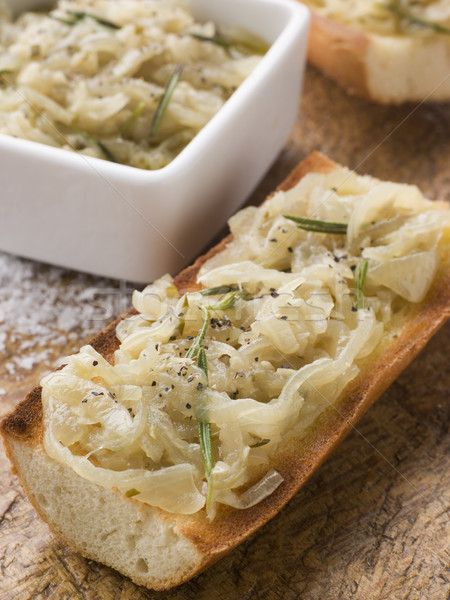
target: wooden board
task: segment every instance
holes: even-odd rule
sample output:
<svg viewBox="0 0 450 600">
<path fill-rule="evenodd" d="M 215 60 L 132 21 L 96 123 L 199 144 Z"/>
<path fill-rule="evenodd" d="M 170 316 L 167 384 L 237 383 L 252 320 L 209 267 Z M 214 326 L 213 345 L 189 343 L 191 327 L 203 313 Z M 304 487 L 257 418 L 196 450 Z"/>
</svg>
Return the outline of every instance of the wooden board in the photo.
<svg viewBox="0 0 450 600">
<path fill-rule="evenodd" d="M 450 368 L 450 326 L 444 327 L 409 368 L 365 416 L 359 425 L 282 513 L 231 554 L 192 581 L 167 593 L 155 593 L 138 587 L 110 569 L 76 555 L 58 541 L 36 515 L 20 489 L 2 449 L 0 453 L 0 600 L 56 599 L 85 600 L 140 600 L 153 598 L 172 600 L 297 600 L 353 599 L 358 600 L 436 600 L 450 595 L 449 555 L 450 455 Z M 306 154 L 318 148 L 340 163 L 385 179 L 417 183 L 428 196 L 450 200 L 450 105 L 388 108 L 350 97 L 311 68 L 307 73 L 301 112 L 289 142 L 249 201 L 258 204 Z M 93 331 L 102 329 L 108 319 L 125 311 L 132 286 L 54 269 L 0 254 L 0 326 L 3 308 L 14 293 L 27 294 L 33 285 L 42 287 L 43 300 L 34 307 L 34 314 L 9 322 L 5 351 L 0 356 L 0 417 L 10 411 L 57 358 L 79 347 Z M 89 303 L 96 307 L 93 313 L 75 307 L 66 318 L 51 326 L 46 302 L 60 303 L 62 312 L 75 300 L 77 304 Z M 30 349 L 38 339 L 37 326 L 45 313 L 47 347 L 40 349 L 44 360 L 31 368 Z M 14 264 L 23 278 L 14 277 Z"/>
</svg>

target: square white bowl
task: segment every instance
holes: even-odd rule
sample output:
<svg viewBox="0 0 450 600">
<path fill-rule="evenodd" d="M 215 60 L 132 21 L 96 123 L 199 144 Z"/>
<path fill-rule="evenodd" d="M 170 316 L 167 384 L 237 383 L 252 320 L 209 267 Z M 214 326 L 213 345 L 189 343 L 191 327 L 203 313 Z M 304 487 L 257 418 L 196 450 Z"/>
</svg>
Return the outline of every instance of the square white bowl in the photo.
<svg viewBox="0 0 450 600">
<path fill-rule="evenodd" d="M 0 135 L 0 170 L 3 188 L 0 203 L 0 249 L 26 257 L 82 271 L 138 282 L 148 282 L 167 272 L 175 273 L 195 257 L 223 226 L 226 220 L 242 203 L 266 171 L 285 143 L 297 116 L 304 72 L 309 18 L 308 9 L 293 0 L 187 0 L 194 14 L 201 21 L 212 20 L 219 25 L 241 26 L 261 36 L 271 47 L 256 68 L 214 117 L 170 164 L 157 171 L 147 171 L 86 156 L 28 141 Z M 16 13 L 38 7 L 42 0 L 8 0 Z"/>
</svg>

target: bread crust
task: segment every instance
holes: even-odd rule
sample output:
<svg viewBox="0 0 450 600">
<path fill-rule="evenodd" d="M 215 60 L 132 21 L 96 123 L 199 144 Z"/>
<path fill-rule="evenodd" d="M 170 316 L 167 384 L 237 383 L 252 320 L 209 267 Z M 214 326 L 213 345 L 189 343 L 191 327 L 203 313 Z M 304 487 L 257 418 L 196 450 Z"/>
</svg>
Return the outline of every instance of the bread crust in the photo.
<svg viewBox="0 0 450 600">
<path fill-rule="evenodd" d="M 450 316 L 450 243 L 448 239 L 441 246 L 441 267 L 425 300 L 414 308 L 407 325 L 398 337 L 382 348 L 362 366 L 360 375 L 347 386 L 338 402 L 329 408 L 303 439 L 291 439 L 276 457 L 273 465 L 283 476 L 284 482 L 268 497 L 255 506 L 246 510 L 236 510 L 225 506 L 211 523 L 203 511 L 192 515 L 174 515 L 121 496 L 121 501 L 143 514 L 157 512 L 159 520 L 169 528 L 175 529 L 193 551 L 191 565 L 178 573 L 168 573 L 166 578 L 160 581 L 146 577 L 131 576 L 135 582 L 156 589 L 166 589 L 189 579 L 219 559 L 278 513 L 354 426 L 363 414 L 414 358 Z M 17 463 L 15 444 L 31 446 L 34 452 L 42 452 L 42 411 L 40 388 L 35 388 L 0 425 L 8 453 L 13 464 Z M 340 166 L 317 152 L 304 159 L 277 189 L 289 189 L 309 172 L 328 173 Z M 182 293 L 197 288 L 196 275 L 206 260 L 223 249 L 230 240 L 230 235 L 175 278 L 175 283 Z M 111 362 L 119 343 L 114 333 L 118 319 L 92 340 L 92 345 Z M 19 468 L 19 478 L 39 513 L 43 513 L 28 483 L 22 476 Z M 80 554 L 99 560 L 99 556 L 75 545 Z M 56 523 L 50 523 L 59 534 Z M 135 312 L 130 310 L 123 318 Z M 111 495 L 119 492 L 110 490 Z M 43 517 L 48 521 L 48 514 Z"/>
<path fill-rule="evenodd" d="M 350 93 L 370 99 L 373 97 L 369 88 L 366 57 L 369 44 L 369 38 L 362 33 L 349 28 L 317 13 L 312 12 L 308 52 L 308 59 L 326 75 L 336 81 Z"/>
<path fill-rule="evenodd" d="M 311 9 L 311 24 L 307 58 L 327 76 L 335 81 L 349 93 L 383 104 L 397 104 L 422 100 L 444 102 L 450 100 L 450 86 L 447 78 L 450 67 L 450 43 L 444 35 L 433 39 L 431 47 L 428 40 L 411 36 L 382 36 L 374 33 L 358 31 L 349 25 L 340 23 Z M 433 75 L 423 69 L 433 55 L 445 65 Z M 308 6 L 308 0 L 299 0 Z"/>
</svg>

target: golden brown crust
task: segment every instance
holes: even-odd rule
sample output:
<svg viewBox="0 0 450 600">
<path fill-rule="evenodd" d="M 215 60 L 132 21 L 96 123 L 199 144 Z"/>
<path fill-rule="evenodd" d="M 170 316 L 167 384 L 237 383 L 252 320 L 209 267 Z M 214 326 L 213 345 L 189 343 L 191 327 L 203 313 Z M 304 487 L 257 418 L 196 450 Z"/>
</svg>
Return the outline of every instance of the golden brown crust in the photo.
<svg viewBox="0 0 450 600">
<path fill-rule="evenodd" d="M 399 337 L 380 351 L 377 357 L 370 359 L 370 373 L 363 367 L 361 375 L 347 387 L 339 402 L 330 407 L 320 419 L 319 423 L 301 440 L 293 438 L 278 456 L 274 465 L 285 480 L 273 494 L 252 508 L 244 510 L 223 509 L 212 523 L 203 512 L 187 516 L 170 514 L 160 511 L 161 520 L 176 522 L 179 531 L 195 545 L 203 556 L 201 563 L 192 566 L 193 570 L 183 580 L 190 578 L 220 558 L 278 513 L 354 426 L 364 413 L 420 351 L 436 331 L 450 316 L 450 245 L 447 241 L 442 252 L 442 266 L 426 299 L 415 310 L 407 326 Z M 2 433 L 35 444 L 41 433 L 42 410 L 40 396 L 40 388 L 36 388 L 0 426 Z M 327 173 L 336 169 L 338 165 L 316 151 L 300 163 L 278 189 L 289 189 L 309 172 Z M 231 238 L 230 235 L 175 278 L 175 282 L 181 293 L 195 288 L 197 273 L 206 260 L 222 250 Z M 92 340 L 94 347 L 110 360 L 119 343 L 115 335 L 116 320 Z"/>
<path fill-rule="evenodd" d="M 316 13 L 312 12 L 311 24 L 308 51 L 308 57 L 311 63 L 317 67 L 326 75 L 337 82 L 351 94 L 355 94 L 369 99 L 373 97 L 368 84 L 368 79 L 366 57 L 369 41 L 368 37 L 364 34 Z"/>
<path fill-rule="evenodd" d="M 41 387 L 36 387 L 30 392 L 22 402 L 18 404 L 14 411 L 3 420 L 0 425 L 2 433 L 6 436 L 10 435 L 28 442 L 32 442 L 36 439 L 41 437 L 42 429 L 42 414 L 41 391 Z"/>
</svg>

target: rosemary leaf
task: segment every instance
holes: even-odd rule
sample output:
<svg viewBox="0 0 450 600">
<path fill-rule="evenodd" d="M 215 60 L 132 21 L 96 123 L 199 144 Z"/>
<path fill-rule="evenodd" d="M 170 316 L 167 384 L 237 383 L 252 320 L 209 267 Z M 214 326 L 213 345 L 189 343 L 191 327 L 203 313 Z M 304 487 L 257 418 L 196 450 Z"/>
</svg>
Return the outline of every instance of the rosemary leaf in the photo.
<svg viewBox="0 0 450 600">
<path fill-rule="evenodd" d="M 270 439 L 264 438 L 265 439 L 262 439 L 258 442 L 255 443 L 251 445 L 250 444 L 250 448 L 256 448 L 264 446 L 270 442 Z"/>
<path fill-rule="evenodd" d="M 368 267 L 368 261 L 366 260 L 362 263 L 358 263 L 355 270 L 354 279 L 355 285 L 356 307 L 358 309 L 362 309 L 364 306 L 364 290 Z"/>
<path fill-rule="evenodd" d="M 207 362 L 206 353 L 204 348 L 200 348 L 197 359 L 197 365 L 204 373 L 207 381 L 208 383 L 208 369 Z"/>
<path fill-rule="evenodd" d="M 198 418 L 198 428 L 199 442 L 204 464 L 204 469 L 208 487 L 206 505 L 207 510 L 209 510 L 212 497 L 212 486 L 211 473 L 213 465 L 212 443 L 211 436 L 211 424 L 202 418 Z M 208 384 L 208 369 L 205 349 L 201 347 L 207 328 L 209 320 L 209 313 L 205 306 L 200 306 L 203 313 L 204 321 L 202 328 L 186 354 L 187 359 L 196 357 L 197 366 L 204 372 Z"/>
<path fill-rule="evenodd" d="M 115 30 L 121 29 L 121 26 L 117 25 L 118 24 L 112 22 L 92 13 L 84 11 L 74 10 L 68 10 L 67 12 L 74 17 L 78 21 L 79 21 L 85 18 L 91 18 L 99 24 L 108 28 Z"/>
<path fill-rule="evenodd" d="M 200 420 L 198 423 L 198 429 L 200 446 L 205 466 L 205 474 L 208 479 L 210 477 L 213 465 L 212 449 L 211 434 L 211 424 Z"/>
<path fill-rule="evenodd" d="M 223 285 L 223 286 L 208 288 L 201 290 L 200 293 L 203 296 L 208 296 L 224 294 L 226 293 L 238 291 L 238 287 L 234 286 L 227 285 Z"/>
<path fill-rule="evenodd" d="M 291 215 L 286 215 L 285 213 L 284 218 L 294 221 L 299 228 L 309 231 L 330 234 L 347 234 L 347 223 L 334 222 Z"/>
<path fill-rule="evenodd" d="M 431 29 L 436 32 L 441 34 L 450 35 L 450 29 L 439 24 L 417 17 L 401 8 L 399 2 L 394 1 L 387 4 L 381 6 L 401 19 L 404 19 L 414 25 Z"/>
<path fill-rule="evenodd" d="M 97 140 L 96 141 L 96 142 L 99 148 L 107 160 L 111 162 L 118 163 L 118 161 L 114 156 L 106 147 L 101 141 Z"/>
<path fill-rule="evenodd" d="M 225 311 L 231 309 L 234 305 L 237 299 L 238 292 L 234 291 L 229 293 L 220 301 L 216 303 L 211 305 L 207 305 L 207 309 L 217 311 L 217 310 L 221 311 Z"/>
<path fill-rule="evenodd" d="M 200 306 L 203 313 L 204 321 L 203 325 L 199 333 L 193 342 L 186 354 L 186 358 L 193 358 L 199 355 L 199 352 L 201 348 L 201 343 L 202 343 L 208 326 L 209 318 L 209 313 L 205 306 Z"/>
<path fill-rule="evenodd" d="M 139 491 L 134 488 L 133 488 L 131 489 L 130 489 L 125 492 L 125 496 L 129 498 L 130 498 L 136 495 L 140 494 L 140 491 Z"/>
<path fill-rule="evenodd" d="M 212 494 L 212 486 L 211 473 L 213 465 L 212 445 L 211 434 L 211 424 L 199 420 L 198 425 L 198 430 L 200 447 L 203 458 L 206 479 L 208 486 L 206 505 L 206 509 L 209 510 L 211 504 Z"/>
<path fill-rule="evenodd" d="M 155 136 L 156 134 L 162 118 L 165 111 L 181 75 L 184 65 L 181 63 L 176 66 L 174 71 L 170 77 L 168 81 L 164 92 L 160 100 L 154 115 L 150 130 L 150 136 Z"/>
<path fill-rule="evenodd" d="M 211 432 L 211 427 L 210 423 L 201 418 L 198 421 L 198 431 L 200 447 L 203 459 L 205 475 L 208 486 L 206 506 L 207 510 L 209 510 L 212 496 L 212 488 L 211 473 L 213 465 L 212 445 Z M 206 354 L 204 348 L 200 348 L 197 359 L 197 365 L 204 373 L 208 383 L 208 371 Z"/>
<path fill-rule="evenodd" d="M 125 135 L 129 130 L 142 113 L 146 105 L 144 101 L 141 101 L 138 105 L 134 110 L 130 117 L 120 126 L 119 130 L 121 135 Z"/>
<path fill-rule="evenodd" d="M 89 133 L 83 130 L 77 129 L 77 131 L 81 134 L 90 142 L 97 146 L 97 147 L 103 155 L 105 159 L 111 162 L 117 163 L 119 162 L 114 156 L 106 147 L 104 144 Z"/>
<path fill-rule="evenodd" d="M 79 22 L 79 19 L 66 19 L 62 17 L 56 16 L 58 15 L 49 14 L 49 17 L 54 20 L 61 22 L 69 26 L 73 26 Z"/>
<path fill-rule="evenodd" d="M 191 36 L 196 39 L 200 41 L 210 42 L 223 47 L 228 47 L 233 43 L 229 40 L 221 36 L 216 33 L 212 37 L 206 36 L 199 34 L 192 33 Z"/>
</svg>

